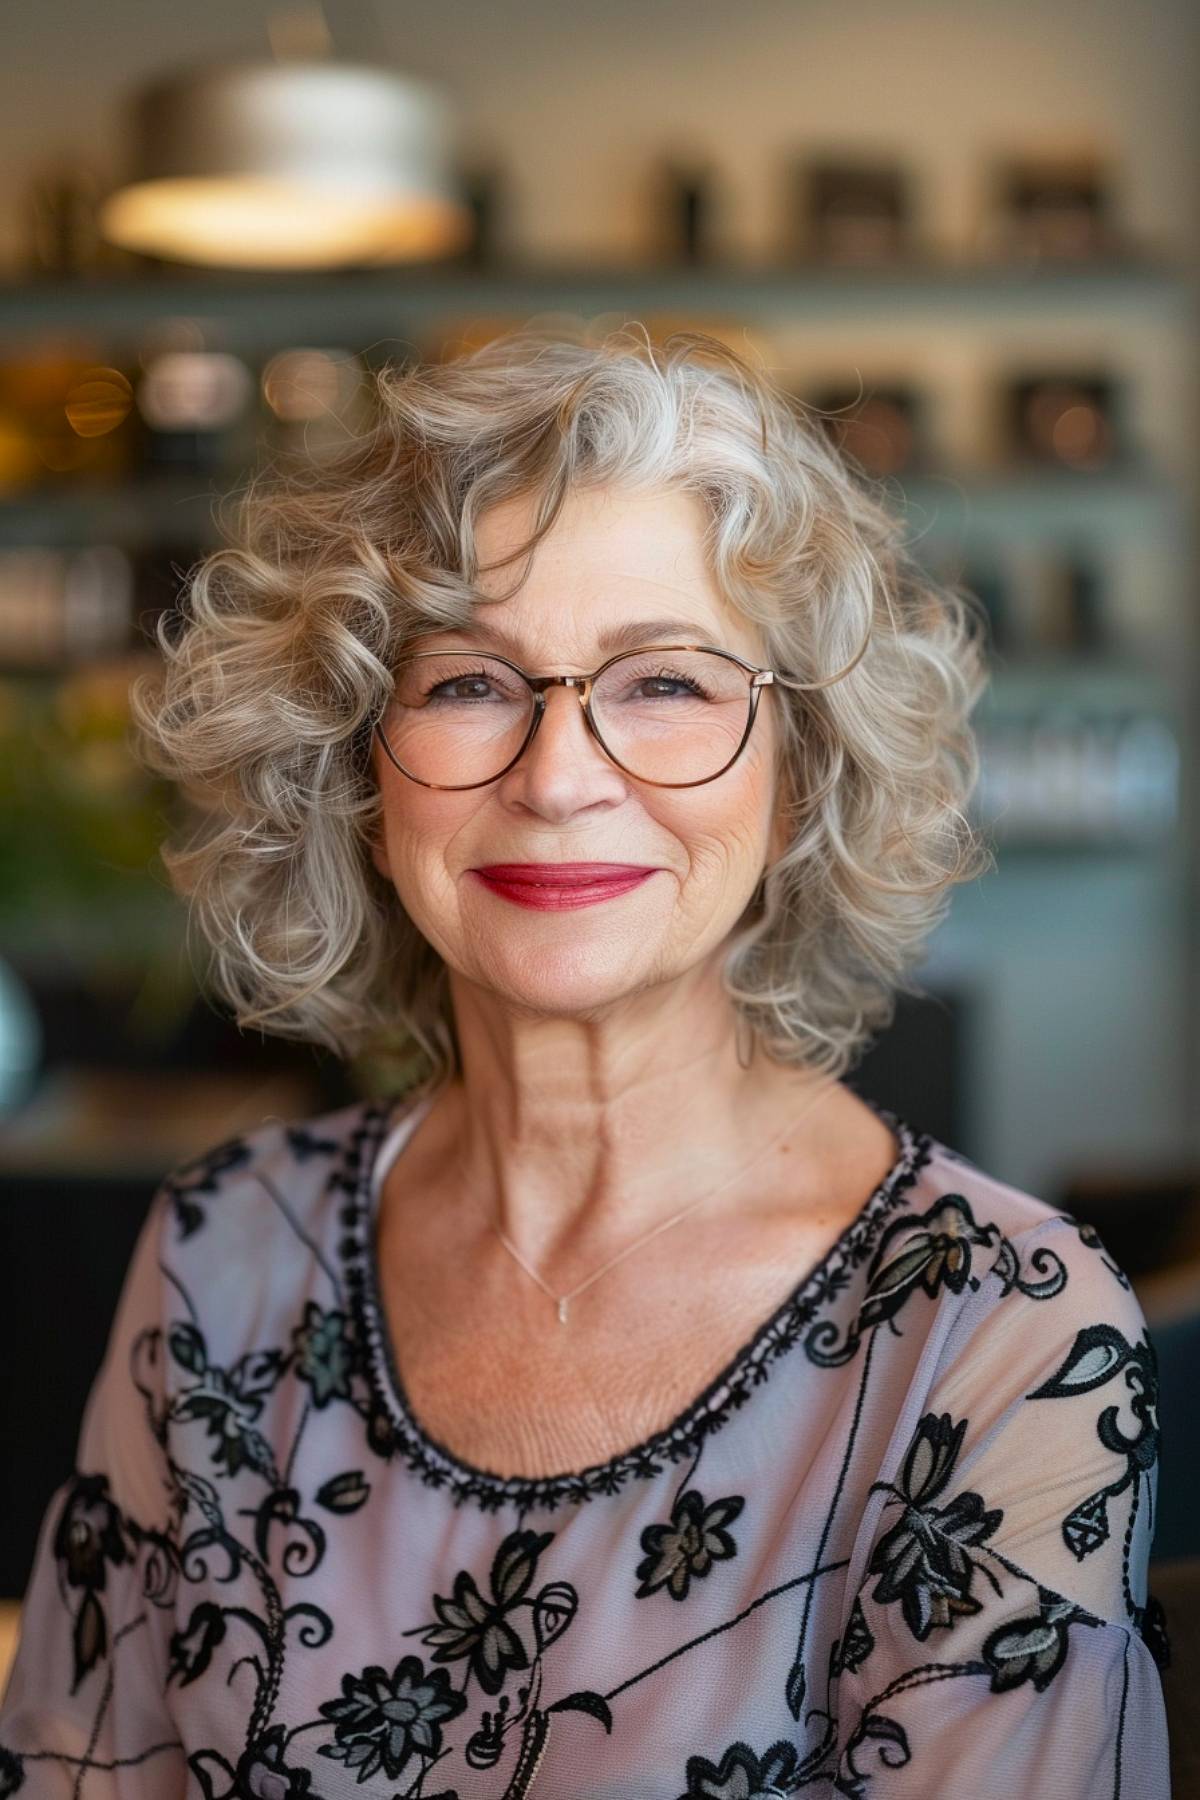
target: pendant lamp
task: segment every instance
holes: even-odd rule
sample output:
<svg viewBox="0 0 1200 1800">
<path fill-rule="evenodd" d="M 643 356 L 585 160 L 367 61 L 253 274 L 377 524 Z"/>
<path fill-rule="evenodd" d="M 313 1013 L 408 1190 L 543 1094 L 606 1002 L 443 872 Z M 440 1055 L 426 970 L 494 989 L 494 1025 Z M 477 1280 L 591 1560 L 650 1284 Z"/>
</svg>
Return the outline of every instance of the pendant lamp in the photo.
<svg viewBox="0 0 1200 1800">
<path fill-rule="evenodd" d="M 454 180 L 449 110 L 436 88 L 382 67 L 323 59 L 219 63 L 157 81 L 137 94 L 132 105 L 132 168 L 129 180 L 102 203 L 99 226 L 106 237 L 125 248 L 157 257 L 229 268 L 302 269 L 434 259 L 464 249 L 471 235 L 471 213 Z"/>
</svg>

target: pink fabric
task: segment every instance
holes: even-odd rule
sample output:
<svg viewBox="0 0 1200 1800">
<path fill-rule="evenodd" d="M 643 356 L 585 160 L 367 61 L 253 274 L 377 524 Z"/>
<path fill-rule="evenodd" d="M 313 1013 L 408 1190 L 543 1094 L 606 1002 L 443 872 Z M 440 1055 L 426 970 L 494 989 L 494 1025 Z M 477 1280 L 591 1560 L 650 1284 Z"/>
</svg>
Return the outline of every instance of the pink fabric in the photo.
<svg viewBox="0 0 1200 1800">
<path fill-rule="evenodd" d="M 474 1469 L 431 1440 L 407 1405 L 379 1305 L 373 1226 L 379 1176 L 429 1099 L 365 1101 L 301 1122 L 269 1121 L 170 1175 L 151 1204 L 81 1428 L 76 1472 L 47 1509 L 0 1721 L 0 1800 L 341 1799 L 348 1795 L 452 1800 L 764 1800 L 765 1795 L 1168 1800 L 1167 1734 L 1159 1673 L 1166 1623 L 1146 1584 L 1158 1468 L 1153 1358 L 1137 1298 L 1093 1231 L 982 1171 L 880 1107 L 902 1147 L 898 1163 L 835 1245 L 671 1427 L 603 1465 L 538 1481 Z"/>
</svg>

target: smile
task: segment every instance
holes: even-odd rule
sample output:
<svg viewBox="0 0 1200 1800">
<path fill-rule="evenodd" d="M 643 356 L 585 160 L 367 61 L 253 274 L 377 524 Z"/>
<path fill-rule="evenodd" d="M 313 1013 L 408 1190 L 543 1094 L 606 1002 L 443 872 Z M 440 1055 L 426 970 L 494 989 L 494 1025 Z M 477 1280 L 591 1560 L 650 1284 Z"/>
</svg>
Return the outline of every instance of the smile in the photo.
<svg viewBox="0 0 1200 1800">
<path fill-rule="evenodd" d="M 560 910 L 589 905 L 614 898 L 639 886 L 655 872 L 654 868 L 603 864 L 545 864 L 541 865 L 493 865 L 471 871 L 490 891 L 515 904 L 542 910 Z"/>
</svg>

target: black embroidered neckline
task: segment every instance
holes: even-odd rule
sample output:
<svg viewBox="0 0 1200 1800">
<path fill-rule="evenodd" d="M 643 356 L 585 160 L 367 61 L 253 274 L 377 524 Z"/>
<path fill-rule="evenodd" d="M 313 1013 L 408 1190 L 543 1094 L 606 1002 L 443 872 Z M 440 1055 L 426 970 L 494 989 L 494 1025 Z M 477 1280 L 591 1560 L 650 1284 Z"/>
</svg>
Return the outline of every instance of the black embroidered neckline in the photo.
<svg viewBox="0 0 1200 1800">
<path fill-rule="evenodd" d="M 470 1463 L 438 1442 L 419 1422 L 405 1392 L 386 1325 L 375 1248 L 377 1197 L 371 1191 L 376 1157 L 385 1135 L 410 1099 L 360 1102 L 360 1123 L 348 1133 L 343 1170 L 332 1177 L 345 1193 L 339 1253 L 363 1349 L 372 1398 L 386 1433 L 427 1485 L 449 1489 L 456 1505 L 471 1500 L 488 1512 L 513 1503 L 521 1511 L 619 1493 L 630 1478 L 650 1480 L 668 1466 L 688 1460 L 705 1437 L 718 1430 L 769 1376 L 776 1362 L 798 1342 L 820 1307 L 847 1285 L 843 1272 L 858 1267 L 870 1255 L 882 1228 L 933 1153 L 934 1141 L 887 1107 L 860 1096 L 892 1130 L 901 1145 L 898 1160 L 837 1239 L 697 1397 L 665 1427 L 631 1448 L 583 1469 L 546 1476 L 501 1476 Z"/>
</svg>

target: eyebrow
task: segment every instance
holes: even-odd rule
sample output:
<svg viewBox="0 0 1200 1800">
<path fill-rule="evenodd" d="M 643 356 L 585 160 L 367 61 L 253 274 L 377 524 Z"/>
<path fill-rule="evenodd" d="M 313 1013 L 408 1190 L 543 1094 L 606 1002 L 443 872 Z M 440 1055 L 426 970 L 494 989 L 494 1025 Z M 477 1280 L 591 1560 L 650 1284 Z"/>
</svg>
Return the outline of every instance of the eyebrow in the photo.
<svg viewBox="0 0 1200 1800">
<path fill-rule="evenodd" d="M 628 621 L 603 628 L 597 634 L 596 642 L 601 654 L 634 648 L 669 638 L 691 643 L 706 643 L 719 644 L 719 637 L 707 631 L 699 621 L 673 618 Z M 446 629 L 451 633 L 480 639 L 495 646 L 509 649 L 515 656 L 520 647 L 513 642 L 505 632 L 482 621 Z"/>
</svg>

